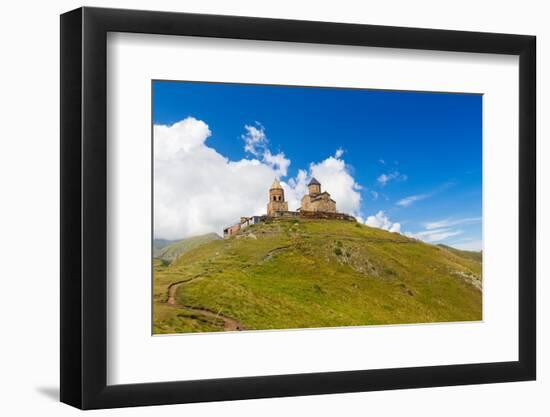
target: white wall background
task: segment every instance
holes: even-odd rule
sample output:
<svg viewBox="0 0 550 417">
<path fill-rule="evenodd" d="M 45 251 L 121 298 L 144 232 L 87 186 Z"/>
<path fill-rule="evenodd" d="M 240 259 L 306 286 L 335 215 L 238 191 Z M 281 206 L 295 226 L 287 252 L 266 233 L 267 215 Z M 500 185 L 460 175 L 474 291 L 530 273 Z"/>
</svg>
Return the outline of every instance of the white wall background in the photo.
<svg viewBox="0 0 550 417">
<path fill-rule="evenodd" d="M 1 18 L 0 113 L 3 126 L 0 135 L 0 170 L 2 203 L 0 207 L 1 260 L 0 313 L 2 340 L 0 347 L 0 409 L 4 415 L 75 415 L 79 411 L 58 403 L 59 275 L 59 138 L 59 14 L 82 5 L 78 1 L 60 0 L 54 3 L 32 1 L 4 3 Z M 543 257 L 550 249 L 550 222 L 539 214 L 550 211 L 550 193 L 542 189 L 550 179 L 550 165 L 542 166 L 550 157 L 550 147 L 541 139 L 549 134 L 544 101 L 550 94 L 550 87 L 544 76 L 550 57 L 550 34 L 544 2 L 531 0 L 509 2 L 500 0 L 447 2 L 422 0 L 367 1 L 359 2 L 344 0 L 332 2 L 284 0 L 261 2 L 255 0 L 147 1 L 143 0 L 99 1 L 87 0 L 86 5 L 286 18 L 530 34 L 538 36 L 539 227 L 539 280 L 538 289 L 539 309 L 539 379 L 535 382 L 291 398 L 99 411 L 93 415 L 163 416 L 184 413 L 195 416 L 320 415 L 404 415 L 414 416 L 517 415 L 544 416 L 550 412 L 550 405 L 546 398 L 550 388 L 550 362 L 549 358 L 550 328 L 546 322 L 550 315 L 550 303 L 544 302 L 550 295 L 550 265 Z"/>
</svg>

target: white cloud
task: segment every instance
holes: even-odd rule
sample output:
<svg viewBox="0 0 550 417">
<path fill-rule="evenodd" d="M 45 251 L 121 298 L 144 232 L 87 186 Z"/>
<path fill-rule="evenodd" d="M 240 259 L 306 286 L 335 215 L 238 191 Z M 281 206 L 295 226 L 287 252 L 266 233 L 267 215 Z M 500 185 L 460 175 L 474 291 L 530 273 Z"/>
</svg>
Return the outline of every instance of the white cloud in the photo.
<svg viewBox="0 0 550 417">
<path fill-rule="evenodd" d="M 261 157 L 263 162 L 272 167 L 277 172 L 278 176 L 286 176 L 291 161 L 285 158 L 285 154 L 281 152 L 273 155 L 269 149 L 269 141 L 263 125 L 259 122 L 255 122 L 255 126 L 251 125 L 244 125 L 245 133 L 240 136 L 245 142 L 244 150 L 257 158 Z"/>
<path fill-rule="evenodd" d="M 451 246 L 457 249 L 471 251 L 481 251 L 482 249 L 483 244 L 482 240 L 472 240 L 468 241 L 465 241 L 465 242 L 449 244 L 449 246 Z"/>
<path fill-rule="evenodd" d="M 397 204 L 398 205 L 403 207 L 407 207 L 416 202 L 419 201 L 423 200 L 431 196 L 431 194 L 419 194 L 417 195 L 412 195 L 404 198 L 398 201 Z"/>
<path fill-rule="evenodd" d="M 414 203 L 431 197 L 437 194 L 446 190 L 455 185 L 455 183 L 451 181 L 444 183 L 435 189 L 430 192 L 422 194 L 412 195 L 404 198 L 398 201 L 397 205 L 404 207 L 407 207 Z"/>
<path fill-rule="evenodd" d="M 391 232 L 400 233 L 401 229 L 401 227 L 400 223 L 396 223 L 398 222 L 394 223 L 393 223 L 389 230 Z"/>
<path fill-rule="evenodd" d="M 449 228 L 442 228 L 440 229 L 426 230 L 419 232 L 413 233 L 409 232 L 405 232 L 406 236 L 422 240 L 429 243 L 434 242 L 438 242 L 449 238 L 455 236 L 460 235 L 464 232 L 461 230 L 456 230 Z"/>
<path fill-rule="evenodd" d="M 240 136 L 245 141 L 245 151 L 250 153 L 255 156 L 258 156 L 266 150 L 268 145 L 268 142 L 264 127 L 259 122 L 255 122 L 255 126 L 251 125 L 245 125 L 246 132 Z"/>
<path fill-rule="evenodd" d="M 154 151 L 155 161 L 172 159 L 177 152 L 187 153 L 202 146 L 207 138 L 211 136 L 211 132 L 207 124 L 191 117 L 189 117 L 170 126 L 160 125 L 155 125 L 154 130 L 155 137 L 162 138 L 154 141 Z"/>
<path fill-rule="evenodd" d="M 377 179 L 379 185 L 383 187 L 387 185 L 387 183 L 393 180 L 399 180 L 404 181 L 408 179 L 407 175 L 402 174 L 398 171 L 394 171 L 386 174 L 381 174 Z"/>
<path fill-rule="evenodd" d="M 254 155 L 253 159 L 230 160 L 208 146 L 207 139 L 212 135 L 209 126 L 203 121 L 190 117 L 169 126 L 154 125 L 154 238 L 176 239 L 211 232 L 221 234 L 223 227 L 233 223 L 243 215 L 265 215 L 268 196 L 268 189 L 274 178 L 286 177 L 291 161 L 281 152 L 273 155 L 268 148 L 268 140 L 263 127 L 259 123 L 254 126 L 246 125 L 243 137 L 248 152 Z M 299 170 L 297 176 L 286 181 L 281 180 L 291 211 L 299 207 L 301 198 L 307 191 L 307 184 L 312 175 L 317 178 L 336 201 L 338 210 L 355 216 L 359 213 L 361 198 L 358 191 L 361 187 L 355 181 L 342 158 L 343 152 L 338 149 L 335 154 L 320 162 L 311 163 L 308 169 Z"/>
<path fill-rule="evenodd" d="M 295 177 L 288 180 L 289 181 L 280 183 L 285 191 L 285 197 L 288 204 L 289 210 L 294 211 L 300 207 L 301 203 L 301 199 L 308 191 L 307 185 L 309 181 L 309 176 L 307 171 L 303 169 L 300 169 Z"/>
<path fill-rule="evenodd" d="M 211 134 L 208 124 L 191 117 L 169 126 L 154 125 L 154 230 L 156 238 L 175 239 L 210 232 L 221 233 L 224 226 L 233 222 L 243 215 L 264 214 L 267 200 L 267 189 L 275 177 L 285 173 L 290 162 L 281 154 L 267 156 L 266 162 L 255 159 L 229 160 L 208 146 L 206 141 Z"/>
<path fill-rule="evenodd" d="M 424 224 L 425 228 L 429 230 L 441 228 L 451 227 L 464 224 L 469 224 L 476 223 L 481 221 L 481 217 L 476 217 L 474 218 L 450 219 L 439 220 L 441 221 L 428 222 Z"/>
<path fill-rule="evenodd" d="M 338 211 L 355 215 L 359 213 L 361 202 L 361 196 L 359 192 L 361 186 L 354 180 L 347 167 L 344 160 L 340 158 L 341 154 L 337 151 L 335 155 L 328 158 L 318 163 L 314 163 L 310 164 L 310 170 L 311 176 L 316 178 L 322 185 L 322 190 L 328 191 L 336 202 Z"/>
<path fill-rule="evenodd" d="M 307 191 L 307 184 L 313 176 L 322 184 L 322 191 L 327 191 L 336 202 L 338 211 L 357 216 L 359 213 L 361 203 L 360 186 L 351 175 L 345 161 L 340 157 L 344 154 L 341 149 L 338 149 L 335 154 L 320 162 L 316 163 L 311 163 L 309 167 L 309 173 L 305 170 L 300 170 L 295 178 L 291 178 L 288 183 L 282 182 L 286 197 L 289 204 L 289 210 L 296 210 L 300 205 L 301 199 Z"/>
<path fill-rule="evenodd" d="M 269 150 L 265 150 L 263 157 L 263 161 L 274 169 L 278 174 L 278 176 L 286 176 L 288 168 L 291 162 L 289 159 L 286 159 L 285 154 L 281 152 L 277 154 L 273 155 Z"/>
<path fill-rule="evenodd" d="M 385 186 L 390 179 L 390 176 L 385 174 L 381 174 L 377 179 L 378 182 L 383 186 Z"/>
<path fill-rule="evenodd" d="M 423 223 L 424 228 L 425 229 L 415 233 L 405 232 L 405 235 L 431 243 L 432 242 L 440 242 L 455 236 L 460 236 L 464 234 L 463 230 L 457 229 L 456 226 L 476 223 L 481 221 L 481 217 L 472 217 L 470 218 L 451 218 L 442 220 Z M 464 240 L 463 238 L 464 245 L 460 245 L 460 248 L 467 247 L 466 242 L 471 243 L 472 250 L 480 250 L 478 248 L 480 241 L 475 241 L 471 239 Z M 445 242 L 447 244 L 459 248 L 457 245 Z"/>
<path fill-rule="evenodd" d="M 384 211 L 379 211 L 374 215 L 368 216 L 364 222 L 367 226 L 378 228 L 392 232 L 400 233 L 401 226 L 400 223 L 395 222 L 391 222 L 389 218 Z"/>
</svg>

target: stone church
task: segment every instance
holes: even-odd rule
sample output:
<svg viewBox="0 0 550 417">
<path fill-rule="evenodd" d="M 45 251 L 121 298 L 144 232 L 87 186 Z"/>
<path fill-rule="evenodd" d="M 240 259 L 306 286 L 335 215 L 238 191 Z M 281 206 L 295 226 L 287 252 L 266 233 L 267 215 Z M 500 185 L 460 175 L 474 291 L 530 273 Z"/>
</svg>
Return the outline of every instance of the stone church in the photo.
<svg viewBox="0 0 550 417">
<path fill-rule="evenodd" d="M 258 224 L 271 218 L 297 218 L 295 217 L 314 219 L 339 220 L 355 221 L 356 220 L 353 216 L 343 213 L 337 212 L 336 203 L 331 197 L 329 193 L 321 191 L 321 184 L 313 177 L 308 185 L 308 194 L 304 195 L 301 201 L 301 207 L 294 211 L 288 211 L 288 202 L 285 201 L 285 196 L 284 191 L 278 179 L 275 179 L 269 190 L 269 201 L 267 205 L 267 215 L 247 217 L 241 217 L 240 221 L 224 228 L 223 233 L 224 237 L 228 238 L 238 233 L 242 230 L 252 225 Z"/>
<path fill-rule="evenodd" d="M 321 184 L 314 178 L 312 178 L 308 185 L 308 194 L 304 195 L 301 201 L 301 206 L 298 210 L 298 212 L 312 212 L 337 213 L 336 206 L 336 202 L 331 198 L 329 192 L 321 192 Z M 267 215 L 273 217 L 288 211 L 288 204 L 285 200 L 284 191 L 279 181 L 275 179 L 269 191 L 269 200 L 267 208 Z"/>
<path fill-rule="evenodd" d="M 310 192 L 302 197 L 300 211 L 323 212 L 332 213 L 336 213 L 336 203 L 327 191 L 321 192 L 321 184 L 314 178 L 312 178 L 308 185 L 308 191 Z"/>
</svg>

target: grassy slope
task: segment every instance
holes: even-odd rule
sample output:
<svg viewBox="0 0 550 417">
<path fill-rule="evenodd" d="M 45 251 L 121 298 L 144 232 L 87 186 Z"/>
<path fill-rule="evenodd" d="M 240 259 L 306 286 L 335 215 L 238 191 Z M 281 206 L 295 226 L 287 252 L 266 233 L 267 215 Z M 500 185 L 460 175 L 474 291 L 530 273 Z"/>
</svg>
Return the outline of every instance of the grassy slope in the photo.
<svg viewBox="0 0 550 417">
<path fill-rule="evenodd" d="M 471 259 L 480 263 L 482 262 L 482 253 L 480 250 L 479 252 L 473 251 L 460 250 L 443 244 L 439 244 L 438 246 L 447 250 L 459 256 L 466 258 Z"/>
<path fill-rule="evenodd" d="M 154 333 L 165 333 L 224 330 L 220 322 L 166 304 L 168 284 L 194 278 L 191 283 L 178 287 L 175 295 L 178 304 L 208 309 L 239 320 L 247 329 L 273 329 L 403 323 L 480 320 L 482 308 L 481 292 L 464 277 L 481 277 L 481 263 L 437 246 L 427 244 L 396 234 L 346 221 L 282 220 L 250 227 L 237 236 L 204 244 L 184 254 L 169 266 L 155 264 L 154 293 Z"/>
<path fill-rule="evenodd" d="M 171 262 L 179 256 L 186 252 L 211 241 L 221 239 L 221 237 L 215 233 L 210 233 L 204 235 L 196 236 L 172 242 L 167 245 L 155 250 L 155 257 L 166 261 Z"/>
</svg>

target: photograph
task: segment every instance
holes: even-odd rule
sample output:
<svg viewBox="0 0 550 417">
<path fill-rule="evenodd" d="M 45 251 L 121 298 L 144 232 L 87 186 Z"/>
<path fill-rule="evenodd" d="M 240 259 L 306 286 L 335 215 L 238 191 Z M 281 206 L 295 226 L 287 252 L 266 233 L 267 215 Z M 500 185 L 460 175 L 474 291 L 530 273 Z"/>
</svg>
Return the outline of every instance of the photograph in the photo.
<svg viewBox="0 0 550 417">
<path fill-rule="evenodd" d="M 208 332 L 273 330 L 482 321 L 483 208 L 482 189 L 482 94 L 280 85 L 267 85 L 169 80 L 152 80 L 153 238 L 152 245 L 153 335 Z"/>
</svg>

